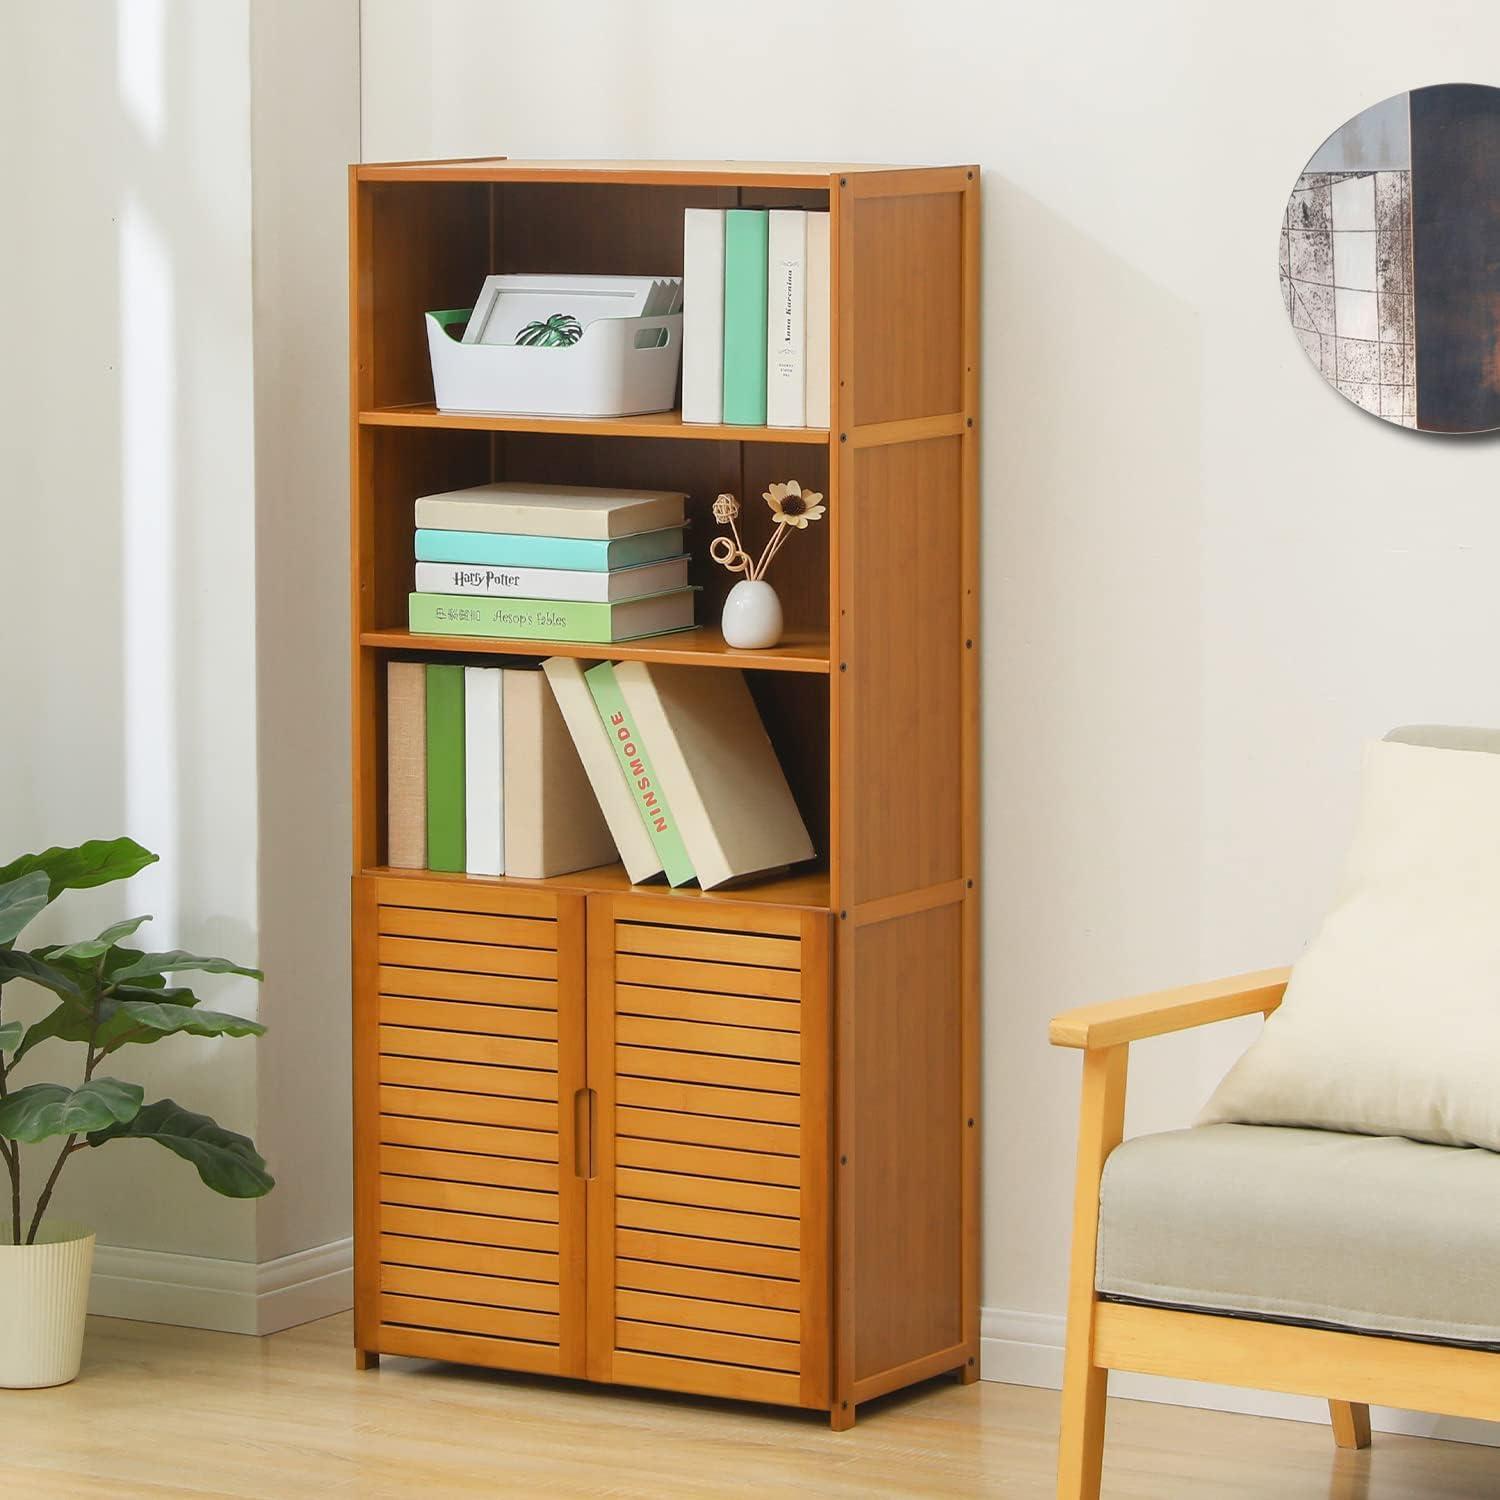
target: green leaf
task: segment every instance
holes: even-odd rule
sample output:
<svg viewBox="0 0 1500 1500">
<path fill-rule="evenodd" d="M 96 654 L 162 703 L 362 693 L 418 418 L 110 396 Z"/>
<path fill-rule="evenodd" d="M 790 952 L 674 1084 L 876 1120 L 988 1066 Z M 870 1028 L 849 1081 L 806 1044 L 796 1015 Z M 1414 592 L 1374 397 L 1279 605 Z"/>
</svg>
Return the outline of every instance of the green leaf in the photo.
<svg viewBox="0 0 1500 1500">
<path fill-rule="evenodd" d="M 171 972 L 196 971 L 211 973 L 232 973 L 259 980 L 263 978 L 261 971 L 240 965 L 222 957 L 206 957 L 192 954 L 182 950 L 172 950 L 164 953 L 144 954 L 111 975 L 113 982 L 120 983 L 132 980 L 143 983 L 147 978 Z"/>
<path fill-rule="evenodd" d="M 94 938 L 69 945 L 45 950 L 44 955 L 51 962 L 70 959 L 82 961 L 91 961 L 107 953 L 122 938 L 132 934 L 145 923 L 151 920 L 149 914 L 122 920 L 109 926 Z"/>
<path fill-rule="evenodd" d="M 126 836 L 110 840 L 94 840 L 75 847 L 54 847 L 40 853 L 23 855 L 0 870 L 0 884 L 38 870 L 45 872 L 49 881 L 48 901 L 54 900 L 64 890 L 91 887 L 130 877 L 146 866 L 157 861 L 157 856 Z"/>
<path fill-rule="evenodd" d="M 135 1023 L 128 1022 L 116 1027 L 115 1019 L 122 1004 L 134 1000 L 150 1002 L 165 1007 L 169 1006 L 190 1009 L 199 1004 L 199 997 L 188 988 L 146 989 L 122 985 L 114 996 L 102 999 L 99 1004 L 99 1044 L 111 1050 L 126 1040 L 122 1033 L 135 1029 Z M 87 1042 L 93 1032 L 94 1018 L 92 1005 L 64 1002 L 29 1027 L 16 1054 L 17 1063 L 38 1044 L 50 1038 L 82 1043 Z M 154 1032 L 127 1039 L 147 1044 L 166 1032 Z"/>
<path fill-rule="evenodd" d="M 168 1098 L 144 1107 L 130 1122 L 112 1125 L 89 1134 L 89 1144 L 96 1147 L 112 1140 L 151 1139 L 193 1164 L 206 1185 L 222 1195 L 239 1198 L 261 1197 L 272 1189 L 275 1182 L 249 1138 L 226 1129 L 210 1118 L 187 1110 Z"/>
<path fill-rule="evenodd" d="M 257 1036 L 264 1033 L 265 1027 L 257 1022 L 225 1013 L 195 1009 L 154 1000 L 121 1001 L 111 1007 L 112 1013 L 96 1034 L 97 1045 L 109 1052 L 127 1043 L 148 1044 L 166 1035 L 182 1033 L 198 1036 Z"/>
<path fill-rule="evenodd" d="M 144 1091 L 140 1086 L 100 1077 L 72 1090 L 63 1085 L 40 1083 L 24 1088 L 0 1101 L 0 1136 L 24 1143 L 34 1143 L 49 1137 L 116 1129 L 131 1122 L 140 1112 Z"/>
<path fill-rule="evenodd" d="M 8 1054 L 15 1051 L 22 1038 L 25 1029 L 22 1022 L 17 1021 L 0 1024 L 0 1055 Z"/>
<path fill-rule="evenodd" d="M 11 943 L 31 920 L 44 909 L 48 901 L 49 881 L 44 871 L 34 871 L 0 885 L 0 943 Z"/>
<path fill-rule="evenodd" d="M 27 1028 L 24 1038 L 16 1053 L 15 1062 L 19 1061 L 41 1042 L 53 1037 L 76 1042 L 87 1042 L 92 1026 L 92 1013 L 90 1008 L 65 1002 Z"/>
<path fill-rule="evenodd" d="M 25 979 L 47 988 L 63 998 L 81 1002 L 85 997 L 84 991 L 78 982 L 61 967 L 55 967 L 37 956 L 23 951 L 0 949 L 0 984 L 17 979 Z"/>
</svg>

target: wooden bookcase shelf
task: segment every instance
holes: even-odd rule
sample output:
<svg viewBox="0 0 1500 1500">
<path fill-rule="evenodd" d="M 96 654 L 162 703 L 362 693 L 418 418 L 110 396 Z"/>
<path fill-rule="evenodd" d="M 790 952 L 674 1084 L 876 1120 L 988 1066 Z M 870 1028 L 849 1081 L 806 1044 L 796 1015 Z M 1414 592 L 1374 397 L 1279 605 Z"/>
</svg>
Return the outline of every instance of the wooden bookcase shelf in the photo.
<svg viewBox="0 0 1500 1500">
<path fill-rule="evenodd" d="M 865 1400 L 944 1372 L 978 1378 L 978 170 L 787 163 L 515 162 L 500 158 L 350 168 L 356 1293 L 356 1360 L 403 1355 L 815 1408 L 842 1429 Z M 617 863 L 539 882 L 389 868 L 385 824 L 385 669 L 392 658 L 552 655 L 742 669 L 820 856 L 814 864 L 720 891 L 632 886 Z M 436 411 L 421 313 L 464 305 L 490 272 L 680 273 L 683 208 L 739 204 L 828 210 L 833 250 L 830 430 L 684 424 L 678 411 L 603 421 Z M 622 485 L 687 492 L 699 628 L 615 646 L 413 635 L 405 626 L 417 495 L 495 479 Z M 716 622 L 731 578 L 706 558 L 714 496 L 732 490 L 763 534 L 757 499 L 770 482 L 794 477 L 829 496 L 828 516 L 779 554 L 775 576 L 789 628 L 777 648 L 753 653 L 726 648 Z"/>
<path fill-rule="evenodd" d="M 627 437 L 650 437 L 707 442 L 752 442 L 827 445 L 828 429 L 746 426 L 684 422 L 679 411 L 615 418 L 591 419 L 441 412 L 429 402 L 360 411 L 358 418 L 361 425 L 479 431 Z"/>
<path fill-rule="evenodd" d="M 415 634 L 403 628 L 362 632 L 361 643 L 365 646 L 413 651 L 428 655 L 485 653 L 536 656 L 563 655 L 592 660 L 644 660 L 678 664 L 720 666 L 757 670 L 827 674 L 829 670 L 828 638 L 793 632 L 772 649 L 749 651 L 727 647 L 718 628 L 705 626 L 688 631 L 618 643 L 539 642 L 504 639 Z"/>
</svg>

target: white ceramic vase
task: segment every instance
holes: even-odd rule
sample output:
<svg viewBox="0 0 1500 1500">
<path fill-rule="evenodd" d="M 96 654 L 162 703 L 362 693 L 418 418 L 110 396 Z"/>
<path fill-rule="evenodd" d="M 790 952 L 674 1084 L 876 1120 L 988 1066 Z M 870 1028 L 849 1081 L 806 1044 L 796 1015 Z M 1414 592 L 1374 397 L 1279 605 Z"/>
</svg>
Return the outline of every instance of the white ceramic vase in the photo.
<svg viewBox="0 0 1500 1500">
<path fill-rule="evenodd" d="M 35 1388 L 64 1384 L 76 1378 L 80 1368 L 95 1236 L 70 1224 L 44 1222 L 34 1245 L 0 1243 L 0 1388 Z"/>
<path fill-rule="evenodd" d="M 767 581 L 742 579 L 734 584 L 726 597 L 722 617 L 722 632 L 726 645 L 738 649 L 760 649 L 774 646 L 780 640 L 783 627 L 783 616 L 779 599 L 773 587 Z"/>
</svg>

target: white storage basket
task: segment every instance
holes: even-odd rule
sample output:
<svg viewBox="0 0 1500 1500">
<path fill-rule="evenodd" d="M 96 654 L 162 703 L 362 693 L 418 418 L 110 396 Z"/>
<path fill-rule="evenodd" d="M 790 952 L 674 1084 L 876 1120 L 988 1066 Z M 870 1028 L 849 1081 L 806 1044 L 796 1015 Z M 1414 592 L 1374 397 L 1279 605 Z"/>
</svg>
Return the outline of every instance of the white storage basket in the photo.
<svg viewBox="0 0 1500 1500">
<path fill-rule="evenodd" d="M 471 308 L 425 314 L 437 407 L 443 411 L 549 416 L 614 417 L 670 410 L 674 408 L 681 354 L 682 314 L 629 318 L 601 318 L 589 323 L 577 343 L 564 347 L 461 344 L 448 330 L 467 322 Z"/>
</svg>

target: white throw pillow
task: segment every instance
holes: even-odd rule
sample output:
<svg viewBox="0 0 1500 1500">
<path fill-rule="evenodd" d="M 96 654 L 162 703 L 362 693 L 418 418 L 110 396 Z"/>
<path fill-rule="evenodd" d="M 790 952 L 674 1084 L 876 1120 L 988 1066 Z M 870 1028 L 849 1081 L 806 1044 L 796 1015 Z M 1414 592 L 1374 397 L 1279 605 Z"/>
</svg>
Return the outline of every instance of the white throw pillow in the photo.
<svg viewBox="0 0 1500 1500">
<path fill-rule="evenodd" d="M 1366 746 L 1360 818 L 1335 905 L 1295 968 L 1282 1005 L 1268 1019 L 1259 1038 L 1219 1084 L 1198 1123 L 1237 1122 L 1312 1127 L 1500 1150 L 1500 754 L 1379 742 Z"/>
</svg>

